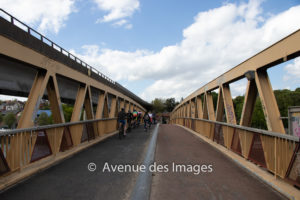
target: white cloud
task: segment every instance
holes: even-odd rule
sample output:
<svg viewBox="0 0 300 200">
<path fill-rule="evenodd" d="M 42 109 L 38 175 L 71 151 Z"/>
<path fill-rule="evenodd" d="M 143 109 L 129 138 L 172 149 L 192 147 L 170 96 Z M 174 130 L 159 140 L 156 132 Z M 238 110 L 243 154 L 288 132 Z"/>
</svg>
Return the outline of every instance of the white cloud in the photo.
<svg viewBox="0 0 300 200">
<path fill-rule="evenodd" d="M 120 26 L 121 26 L 127 23 L 128 21 L 124 19 L 123 19 L 121 20 L 120 20 L 114 23 L 113 25 Z"/>
<path fill-rule="evenodd" d="M 70 14 L 75 11 L 74 0 L 47 0 L 49 1 L 43 0 L 0 0 L 1 9 L 2 8 L 23 22 L 27 23 L 31 26 L 37 26 L 39 31 L 43 32 L 50 31 L 56 33 L 60 32 L 58 31 L 66 24 L 64 24 Z"/>
<path fill-rule="evenodd" d="M 293 63 L 289 64 L 284 67 L 284 69 L 286 73 L 284 77 L 284 81 L 298 80 L 299 84 L 300 82 L 300 57 L 298 57 L 293 60 Z"/>
<path fill-rule="evenodd" d="M 133 25 L 131 24 L 126 24 L 125 27 L 127 29 L 132 29 Z"/>
<path fill-rule="evenodd" d="M 112 24 L 114 27 L 119 27 L 123 26 L 127 29 L 130 29 L 134 26 L 128 22 L 128 20 L 123 19 L 121 20 L 120 20 Z"/>
<path fill-rule="evenodd" d="M 226 4 L 221 7 L 198 13 L 194 20 L 194 23 L 183 30 L 183 39 L 180 43 L 162 48 L 160 51 L 156 52 L 140 49 L 133 52 L 128 52 L 109 49 L 101 49 L 97 46 L 85 46 L 85 52 L 80 55 L 84 60 L 97 66 L 101 63 L 104 67 L 99 69 L 116 80 L 135 81 L 146 79 L 154 80 L 154 84 L 150 85 L 141 95 L 144 98 L 149 101 L 156 97 L 168 97 L 172 96 L 178 99 L 182 96 L 187 96 L 192 92 L 231 68 L 257 53 L 275 42 L 300 28 L 300 6 L 296 6 L 276 15 L 267 18 L 263 16 L 260 1 L 256 0 L 251 0 L 247 3 L 239 4 Z M 241 86 L 232 84 L 233 96 L 241 93 Z"/>
<path fill-rule="evenodd" d="M 123 26 L 128 29 L 132 28 L 132 24 L 129 24 L 127 20 L 124 19 L 132 16 L 136 10 L 138 10 L 140 6 L 139 0 L 94 0 L 94 1 L 98 6 L 98 8 L 107 12 L 109 13 L 96 21 L 98 22 L 96 23 L 118 21 L 112 24 L 115 26 Z"/>
<path fill-rule="evenodd" d="M 246 78 L 244 78 L 231 84 L 230 85 L 231 92 L 232 98 L 235 98 L 237 96 L 241 96 L 245 95 L 246 91 L 247 83 L 248 82 Z"/>
</svg>

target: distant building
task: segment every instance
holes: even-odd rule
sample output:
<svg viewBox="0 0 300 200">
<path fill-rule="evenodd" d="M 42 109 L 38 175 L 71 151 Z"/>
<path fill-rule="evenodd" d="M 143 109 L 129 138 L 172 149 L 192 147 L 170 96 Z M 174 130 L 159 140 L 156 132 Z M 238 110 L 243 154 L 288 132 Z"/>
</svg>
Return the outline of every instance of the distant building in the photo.
<svg viewBox="0 0 300 200">
<path fill-rule="evenodd" d="M 14 111 L 19 109 L 19 107 L 17 103 L 15 104 L 7 105 L 5 109 L 7 110 L 5 111 Z"/>
<path fill-rule="evenodd" d="M 3 117 L 10 113 L 14 114 L 15 115 L 17 120 L 15 124 L 11 127 L 13 128 L 17 127 L 18 120 L 19 120 L 25 104 L 25 102 L 17 101 L 19 100 L 16 100 L 12 101 L 5 101 L 1 103 L 0 108 L 0 113 Z M 3 121 L 0 125 L 0 128 L 5 129 L 7 128 Z"/>
<path fill-rule="evenodd" d="M 4 101 L 0 106 L 0 111 L 5 111 L 6 107 L 6 103 Z"/>
<path fill-rule="evenodd" d="M 0 111 L 7 111 L 5 112 L 12 111 L 19 111 L 23 109 L 24 105 L 24 103 L 19 101 L 15 101 L 17 100 L 13 101 L 9 101 L 3 102 L 0 106 Z"/>
</svg>

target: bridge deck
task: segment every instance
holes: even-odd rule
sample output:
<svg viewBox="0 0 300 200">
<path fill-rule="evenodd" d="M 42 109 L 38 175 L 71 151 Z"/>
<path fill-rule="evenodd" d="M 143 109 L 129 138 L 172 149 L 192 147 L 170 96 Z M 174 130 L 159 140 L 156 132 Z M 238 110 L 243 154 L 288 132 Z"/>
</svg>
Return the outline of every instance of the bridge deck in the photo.
<svg viewBox="0 0 300 200">
<path fill-rule="evenodd" d="M 168 165 L 171 170 L 167 173 L 156 173 L 152 180 L 151 199 L 162 199 L 166 200 L 171 199 L 285 199 L 283 196 L 251 175 L 223 154 L 199 138 L 197 138 L 186 130 L 180 127 L 171 125 L 161 125 L 157 140 L 155 160 L 158 164 Z M 207 165 L 212 164 L 213 168 L 213 172 L 209 173 L 200 173 L 198 176 L 193 173 L 174 173 L 172 170 L 172 163 L 186 165 Z"/>
<path fill-rule="evenodd" d="M 285 198 L 252 176 L 205 142 L 196 138 L 183 128 L 171 125 L 161 125 L 158 132 L 155 160 L 158 164 L 169 165 L 170 172 L 166 173 L 153 173 L 151 193 L 151 199 L 283 199 Z M 29 199 L 122 199 L 129 199 L 138 177 L 138 173 L 114 173 L 102 172 L 105 161 L 111 164 L 142 164 L 145 156 L 152 132 L 144 132 L 141 127 L 131 132 L 125 140 L 120 141 L 114 136 L 60 163 L 0 194 L 0 200 Z M 171 165 L 173 161 L 176 164 L 213 164 L 213 173 L 202 173 L 198 175 L 191 173 L 175 173 L 171 172 Z M 97 169 L 93 172 L 87 171 L 87 165 L 91 162 L 97 163 Z"/>
<path fill-rule="evenodd" d="M 129 198 L 137 176 L 137 173 L 114 173 L 102 172 L 103 167 L 106 162 L 113 165 L 120 164 L 139 164 L 143 162 L 144 155 L 151 135 L 150 132 L 144 132 L 141 125 L 141 127 L 130 132 L 124 140 L 119 140 L 117 134 L 85 150 L 62 162 L 54 166 L 18 185 L 0 194 L 0 200 L 17 200 L 21 199 L 40 200 L 52 200 L 56 199 L 73 200 L 92 199 L 96 200 L 103 199 L 114 199 L 116 200 Z M 90 162 L 96 163 L 97 167 L 96 171 L 92 172 L 88 171 L 87 167 Z"/>
</svg>

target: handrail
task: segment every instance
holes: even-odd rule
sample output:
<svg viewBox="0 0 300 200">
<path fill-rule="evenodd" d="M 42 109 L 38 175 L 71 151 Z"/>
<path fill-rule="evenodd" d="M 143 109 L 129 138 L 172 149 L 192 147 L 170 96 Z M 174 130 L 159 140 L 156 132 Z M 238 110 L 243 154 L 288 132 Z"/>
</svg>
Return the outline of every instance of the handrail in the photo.
<svg viewBox="0 0 300 200">
<path fill-rule="evenodd" d="M 241 129 L 247 131 L 258 133 L 265 135 L 276 137 L 284 139 L 293 140 L 291 141 L 299 142 L 300 140 L 300 138 L 295 136 L 280 133 L 264 130 L 263 130 L 255 128 L 243 126 L 233 124 L 229 124 L 224 122 L 215 121 L 204 119 L 197 118 L 182 117 L 172 118 L 174 119 L 189 119 L 196 120 L 213 123 L 218 124 L 225 126 L 229 126 L 229 127 Z"/>
<path fill-rule="evenodd" d="M 68 126 L 76 125 L 80 124 L 91 123 L 101 121 L 115 120 L 118 118 L 106 118 L 102 119 L 97 119 L 74 122 L 70 122 L 57 124 L 46 125 L 42 126 L 37 126 L 29 128 L 17 129 L 1 132 L 0 133 L 0 137 L 3 136 L 9 135 L 13 135 L 22 132 L 27 132 L 43 130 L 53 128 L 58 128 Z"/>
<path fill-rule="evenodd" d="M 80 59 L 63 48 L 57 44 L 52 41 L 48 38 L 32 28 L 27 25 L 11 15 L 2 9 L 0 7 L 0 12 L 4 13 L 4 14 L 10 18 L 10 20 L 8 20 L 0 15 L 0 17 L 1 17 L 16 26 L 15 21 L 16 21 L 22 25 L 27 28 L 27 33 L 31 35 L 35 37 L 32 33 L 32 32 L 36 33 L 39 37 L 39 38 L 36 37 L 38 39 L 42 41 L 44 43 L 50 46 L 54 49 L 60 52 L 69 58 L 73 60 L 79 64 L 83 67 L 87 68 L 88 70 L 93 71 L 108 81 L 115 85 L 117 83 L 110 78 L 99 71 L 95 68 L 89 65 Z M 44 41 L 48 41 L 50 43 L 48 43 Z"/>
</svg>

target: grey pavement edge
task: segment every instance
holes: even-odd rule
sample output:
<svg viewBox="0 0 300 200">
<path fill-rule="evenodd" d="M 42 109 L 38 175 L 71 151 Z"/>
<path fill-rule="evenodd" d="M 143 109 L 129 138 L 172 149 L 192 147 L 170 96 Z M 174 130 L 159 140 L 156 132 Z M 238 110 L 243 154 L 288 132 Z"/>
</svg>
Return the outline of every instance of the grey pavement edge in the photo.
<svg viewBox="0 0 300 200">
<path fill-rule="evenodd" d="M 150 194 L 152 179 L 152 174 L 149 170 L 150 165 L 154 163 L 154 159 L 156 146 L 157 137 L 159 124 L 158 123 L 153 131 L 152 135 L 147 151 L 143 164 L 146 168 L 147 170 L 144 172 L 140 172 L 131 195 L 131 200 L 138 200 L 142 199 L 146 200 L 150 198 Z"/>
</svg>

